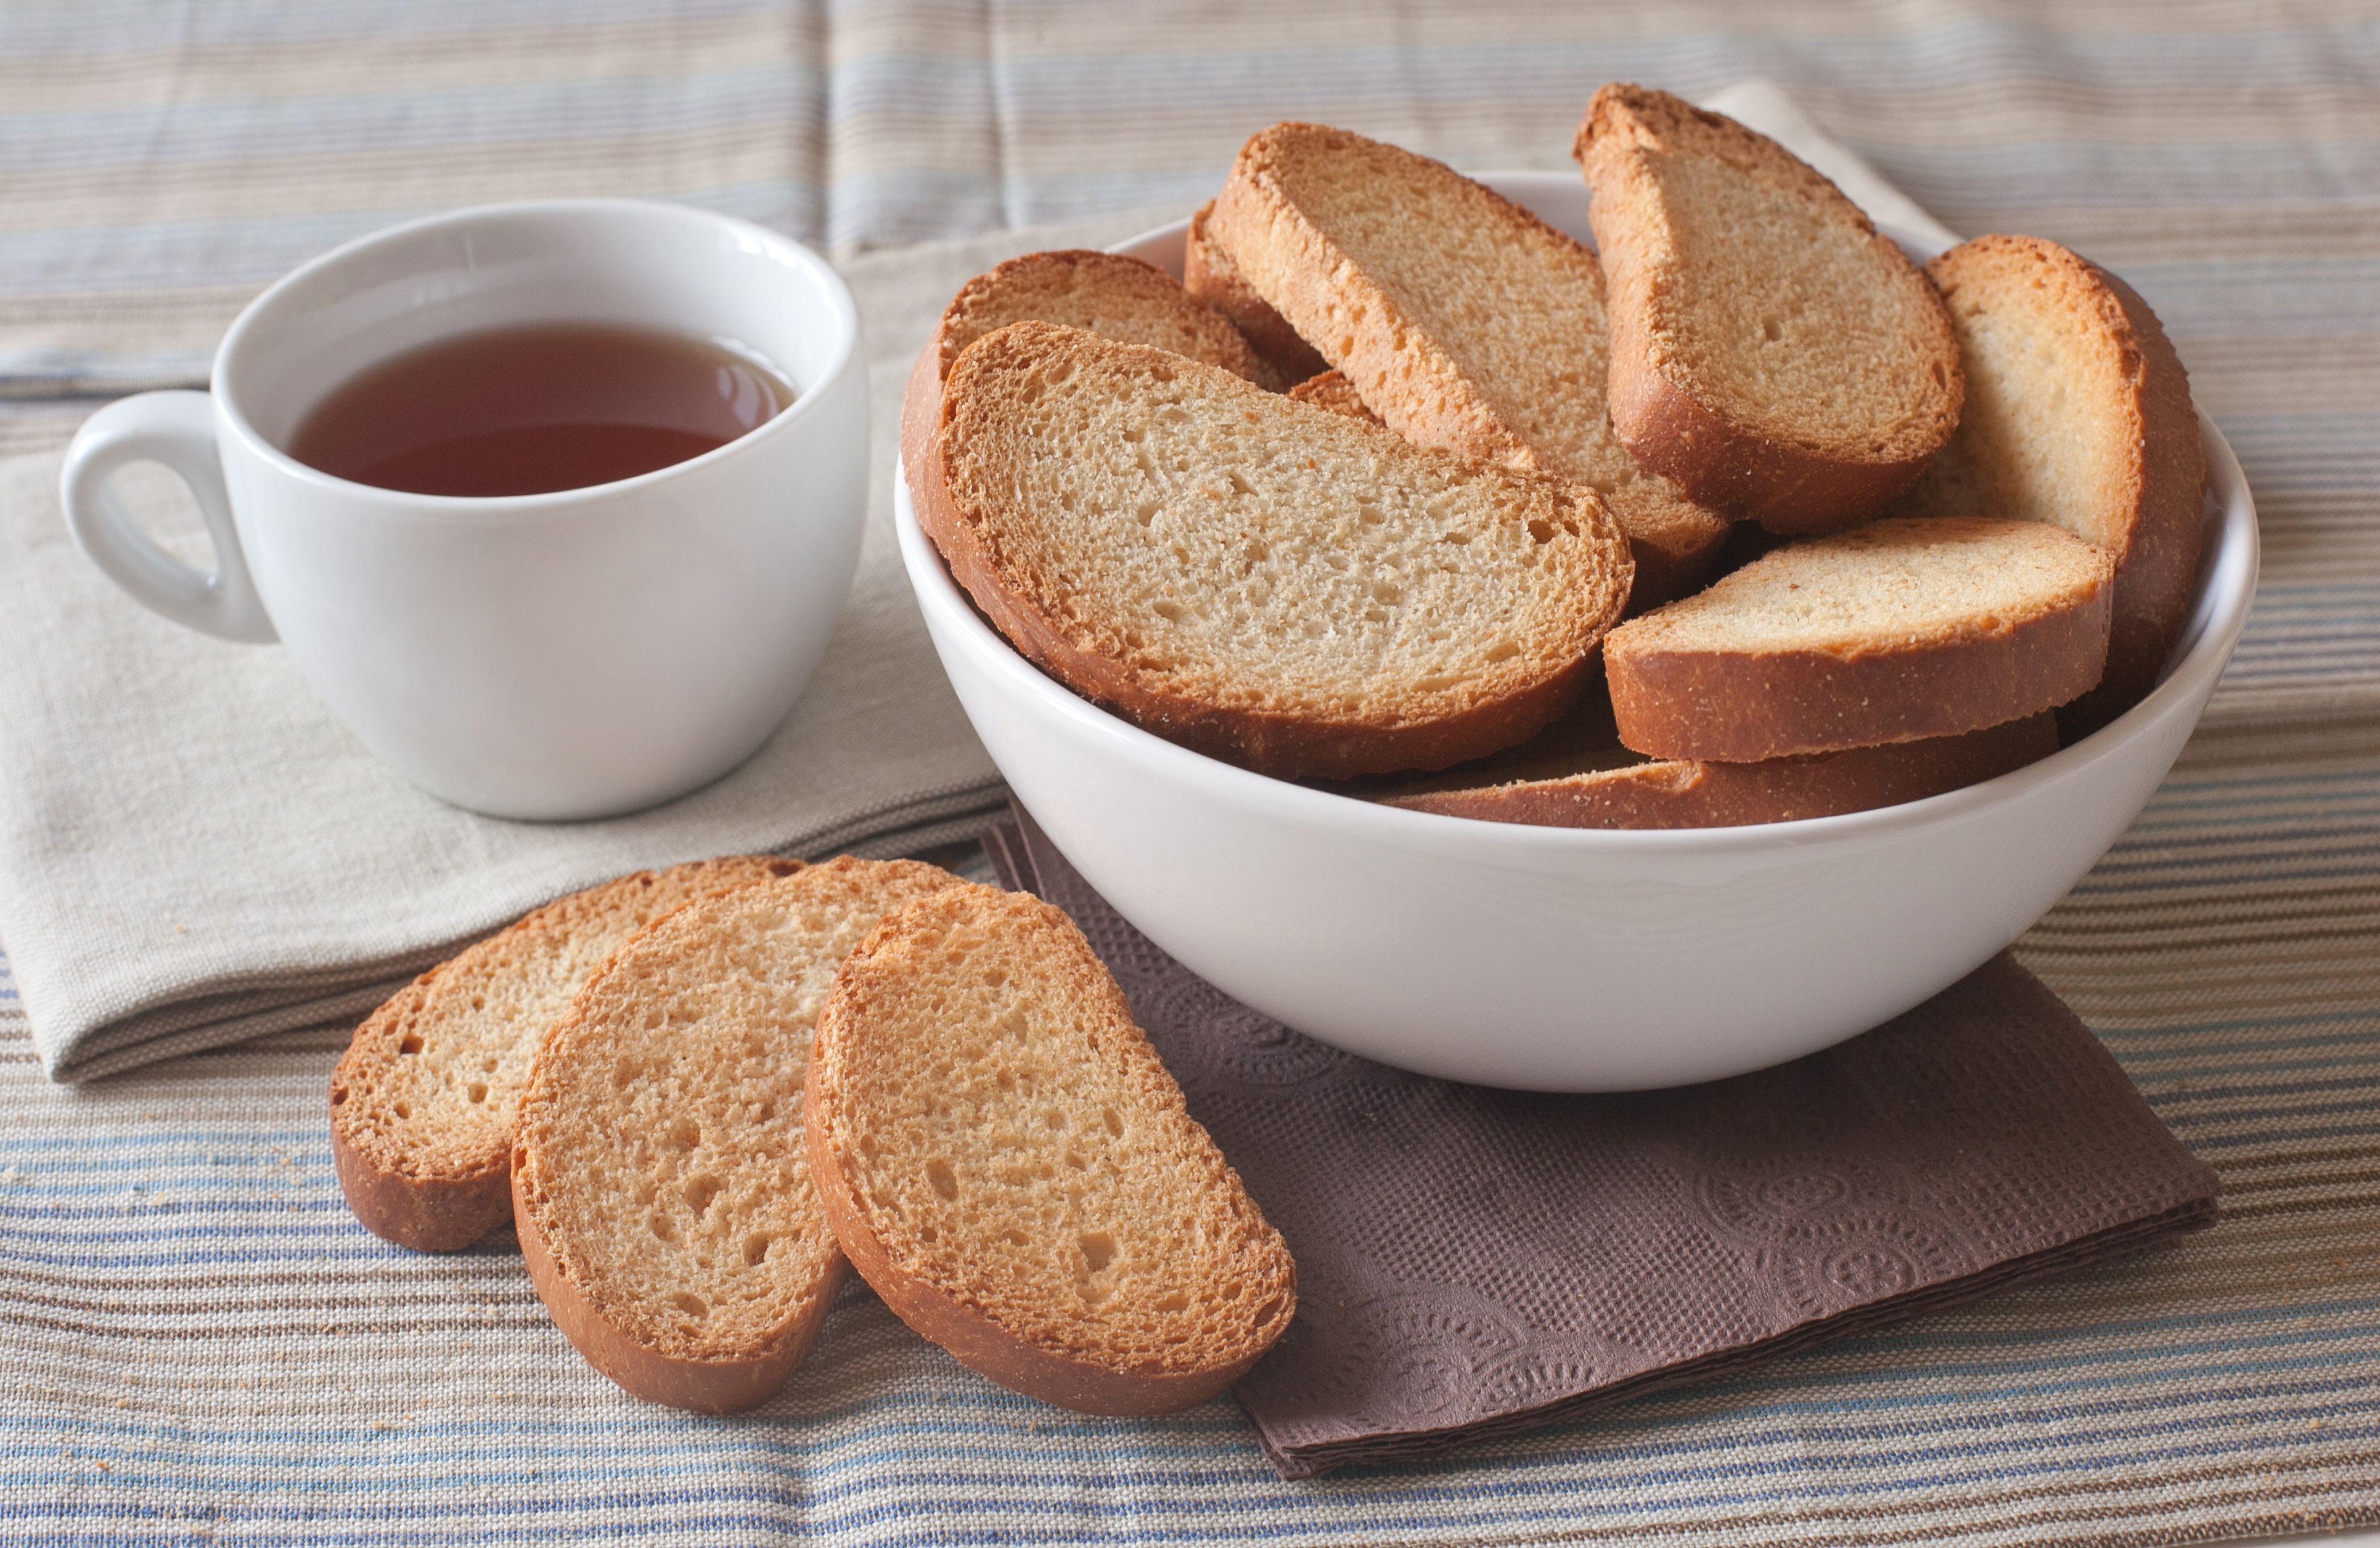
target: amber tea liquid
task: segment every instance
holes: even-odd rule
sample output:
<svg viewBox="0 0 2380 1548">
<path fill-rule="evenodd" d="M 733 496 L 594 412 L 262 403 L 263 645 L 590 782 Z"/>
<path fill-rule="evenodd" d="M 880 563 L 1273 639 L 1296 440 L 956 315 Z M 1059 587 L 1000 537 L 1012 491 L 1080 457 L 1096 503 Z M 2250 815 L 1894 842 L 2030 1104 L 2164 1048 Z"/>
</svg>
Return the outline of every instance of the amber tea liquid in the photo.
<svg viewBox="0 0 2380 1548">
<path fill-rule="evenodd" d="M 672 466 L 723 445 L 766 422 L 791 404 L 795 392 L 782 377 L 749 355 L 698 336 L 621 325 L 575 322 L 509 327 L 457 335 L 410 350 L 367 369 L 335 388 L 303 418 L 287 451 L 296 460 L 337 478 L 389 490 L 443 496 L 496 497 L 553 492 L 620 480 Z"/>
</svg>

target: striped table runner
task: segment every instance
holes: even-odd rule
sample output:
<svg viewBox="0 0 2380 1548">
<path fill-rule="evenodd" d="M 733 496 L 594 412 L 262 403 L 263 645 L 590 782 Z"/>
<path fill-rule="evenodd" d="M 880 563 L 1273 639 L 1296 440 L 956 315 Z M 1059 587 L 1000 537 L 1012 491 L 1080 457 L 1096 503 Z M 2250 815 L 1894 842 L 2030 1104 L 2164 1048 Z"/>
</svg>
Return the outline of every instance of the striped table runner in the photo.
<svg viewBox="0 0 2380 1548">
<path fill-rule="evenodd" d="M 1764 73 L 1953 227 L 2053 236 L 2122 271 L 2157 307 L 2257 490 L 2267 551 L 2262 599 L 2206 726 L 2141 822 L 2021 950 L 2106 1038 L 2168 1124 L 2225 1176 L 2225 1221 L 2176 1249 L 1440 1461 L 1289 1486 L 1271 1477 L 1228 1403 L 1146 1423 L 1087 1420 L 1015 1399 L 959 1370 L 855 1289 L 787 1393 L 753 1416 L 704 1420 L 637 1405 L 591 1374 L 552 1331 L 507 1245 L 433 1260 L 389 1249 L 352 1225 L 332 1180 L 321 1103 L 343 1028 L 199 1057 L 74 1092 L 45 1085 L 0 975 L 0 1539 L 33 1542 L 2173 1542 L 2380 1519 L 2380 23 L 2368 6 L 2143 0 L 2082 8 L 1932 0 L 1779 7 L 1739 0 L 1658 6 L 1011 3 L 550 0 L 333 0 L 288 9 L 121 0 L 10 0 L 0 26 L 0 451 L 55 446 L 98 394 L 199 377 L 221 325 L 261 284 L 327 244 L 418 212 L 485 199 L 575 192 L 659 194 L 743 212 L 845 253 L 1057 218 L 1196 201 L 1248 130 L 1285 115 L 1337 121 L 1474 166 L 1558 166 L 1591 87 L 1627 76 L 1694 94 Z"/>
</svg>

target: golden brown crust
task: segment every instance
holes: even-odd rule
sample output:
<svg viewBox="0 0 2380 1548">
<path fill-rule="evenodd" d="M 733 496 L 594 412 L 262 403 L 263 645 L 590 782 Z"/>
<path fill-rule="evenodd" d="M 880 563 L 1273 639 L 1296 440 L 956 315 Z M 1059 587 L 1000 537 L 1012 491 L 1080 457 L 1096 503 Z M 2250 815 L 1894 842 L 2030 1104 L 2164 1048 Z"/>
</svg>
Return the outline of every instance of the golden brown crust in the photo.
<svg viewBox="0 0 2380 1548">
<path fill-rule="evenodd" d="M 570 1340 L 596 1369 L 638 1397 L 702 1411 L 729 1412 L 765 1401 L 810 1348 L 846 1268 L 814 1200 L 797 1117 L 815 1021 L 849 948 L 900 902 L 965 883 L 917 861 L 864 861 L 846 855 L 776 880 L 698 900 L 616 951 L 544 1039 L 532 1070 L 513 1149 L 511 1196 L 516 1232 L 540 1294 Z"/>
<path fill-rule="evenodd" d="M 624 894 L 690 888 L 679 902 L 800 870 L 800 860 L 746 855 L 696 863 L 663 872 L 637 872 L 557 900 L 417 977 L 358 1025 L 329 1083 L 330 1128 L 334 1167 L 351 1212 L 373 1234 L 418 1252 L 453 1252 L 470 1245 L 502 1225 L 510 1215 L 508 1129 L 474 1146 L 442 1143 L 424 1150 L 431 1136 L 411 1129 L 397 1133 L 372 1120 L 383 1100 L 382 1082 L 421 1035 L 437 1036 L 438 995 L 527 953 L 545 952 L 626 903 Z M 547 1029 L 521 1028 L 526 1046 Z"/>
<path fill-rule="evenodd" d="M 1816 535 L 1847 529 L 1879 513 L 1923 472 L 1934 452 L 1892 462 L 1863 464 L 1819 454 L 1741 429 L 1710 411 L 1654 368 L 1629 316 L 1615 308 L 1609 402 L 1615 424 L 1631 451 L 1682 485 L 1696 500 L 1735 514 L 1779 535 Z"/>
<path fill-rule="evenodd" d="M 1207 226 L 1215 204 L 1211 200 L 1193 215 L 1185 239 L 1184 285 L 1188 293 L 1225 316 L 1274 368 L 1283 381 L 1301 382 L 1328 369 L 1328 363 L 1282 317 L 1246 284 L 1226 252 L 1213 241 Z"/>
<path fill-rule="evenodd" d="M 760 1405 L 780 1390 L 814 1345 L 845 1271 L 841 1262 L 831 1267 L 829 1281 L 807 1306 L 805 1318 L 788 1327 L 767 1350 L 743 1360 L 694 1361 L 667 1356 L 643 1344 L 610 1322 L 575 1281 L 544 1240 L 537 1222 L 537 1212 L 523 1192 L 526 1158 L 514 1166 L 509 1194 L 524 1261 L 538 1293 L 562 1333 L 594 1369 L 637 1397 L 678 1409 L 714 1414 L 740 1412 Z"/>
<path fill-rule="evenodd" d="M 1349 381 L 1381 421 L 1411 441 L 1493 465 L 1526 469 L 1536 458 L 1441 352 L 1408 348 L 1413 323 L 1379 285 L 1366 279 L 1335 243 L 1301 212 L 1281 186 L 1286 168 L 1301 151 L 1337 151 L 1371 146 L 1363 137 L 1325 126 L 1286 121 L 1260 131 L 1243 146 L 1228 181 L 1210 207 L 1213 241 L 1234 257 L 1244 279 L 1305 335 L 1321 341 L 1320 354 Z M 1513 205 L 1507 212 L 1517 226 L 1549 227 Z M 1418 162 L 1459 176 L 1425 157 Z"/>
<path fill-rule="evenodd" d="M 1918 476 L 1955 428 L 1962 393 L 1956 340 L 1938 298 L 1895 245 L 1828 180 L 1767 138 L 1668 94 L 1614 82 L 1597 91 L 1572 146 L 1595 196 L 1590 212 L 1608 288 L 1612 347 L 1609 393 L 1613 423 L 1622 440 L 1645 463 L 1676 479 L 1696 500 L 1761 523 L 1774 532 L 1802 535 L 1841 530 L 1875 515 Z M 1670 155 L 1711 157 L 1800 197 L 1864 236 L 1881 271 L 1898 284 L 1904 273 L 1930 336 L 1924 342 L 1939 388 L 1931 411 L 1869 447 L 1815 438 L 1805 441 L 1735 422 L 1675 376 L 1684 368 L 1665 358 L 1658 320 L 1669 292 L 1665 254 L 1654 250 L 1659 200 L 1658 163 Z"/>
<path fill-rule="evenodd" d="M 1276 391 L 1289 380 L 1254 348 L 1230 320 L 1189 294 L 1162 272 L 1138 259 L 1086 249 L 1063 249 L 1022 255 L 971 279 L 956 293 L 922 348 L 905 386 L 899 444 L 915 506 L 924 504 L 918 476 L 927 442 L 939 423 L 941 383 L 965 345 L 1007 321 L 1030 319 L 1076 326 L 1130 342 L 1167 345 L 1138 335 L 1147 331 L 1095 327 L 1102 298 L 1124 309 L 1169 313 L 1190 356 Z"/>
<path fill-rule="evenodd" d="M 1076 1360 L 1027 1344 L 924 1278 L 905 1275 L 892 1264 L 858 1195 L 849 1163 L 837 1148 L 826 1113 L 841 1094 L 834 1078 L 822 1070 L 806 1090 L 806 1141 L 821 1207 L 849 1263 L 893 1312 L 917 1334 L 943 1348 L 962 1364 L 1006 1388 L 1065 1408 L 1094 1414 L 1131 1417 L 1173 1413 L 1220 1394 L 1236 1382 L 1264 1351 L 1227 1365 L 1192 1372 L 1127 1372 Z"/>
<path fill-rule="evenodd" d="M 415 1251 L 440 1252 L 460 1251 L 484 1238 L 505 1219 L 510 1213 L 509 1162 L 504 1158 L 475 1171 L 450 1175 L 413 1176 L 395 1167 L 380 1165 L 358 1149 L 335 1117 L 348 1098 L 346 1087 L 334 1076 L 332 1091 L 334 1119 L 330 1132 L 334 1168 L 352 1215 L 377 1237 Z"/>
<path fill-rule="evenodd" d="M 941 340 L 939 331 L 923 345 L 905 385 L 900 429 L 900 448 L 903 469 L 915 510 L 922 514 L 926 502 L 923 477 L 928 450 L 939 426 L 942 379 L 940 368 Z"/>
<path fill-rule="evenodd" d="M 1409 768 L 1433 768 L 1479 756 L 1526 739 L 1562 712 L 1588 679 L 1587 654 L 1520 691 L 1428 721 L 1319 721 L 1304 715 L 1213 703 L 1151 684 L 1121 660 L 1077 644 L 1003 573 L 988 550 L 979 519 L 961 511 L 951 490 L 949 465 L 953 402 L 945 393 L 940 426 L 926 455 L 916 514 L 957 581 L 1002 634 L 1031 661 L 1062 683 L 1150 732 L 1199 752 L 1281 778 L 1344 778 Z M 1591 490 L 1571 491 L 1592 513 L 1600 504 Z M 1416 456 L 1435 454 L 1400 442 L 1398 448 Z M 1595 634 L 1618 615 L 1616 602 Z"/>
<path fill-rule="evenodd" d="M 2034 237 L 1994 235 L 1975 238 L 1937 257 L 1925 270 L 1956 315 L 2015 286 L 2060 293 L 2070 311 L 2089 319 L 2114 349 L 2119 401 L 2111 405 L 2130 424 L 2124 440 L 2137 454 L 2120 481 L 2119 509 L 2106 513 L 2107 526 L 2121 536 L 2110 546 L 2118 564 L 2107 667 L 2101 685 L 2060 713 L 2069 738 L 2097 729 L 2152 690 L 2187 617 L 2203 545 L 2204 449 L 2186 370 L 2150 307 L 2121 279 L 2055 243 Z"/>
<path fill-rule="evenodd" d="M 1351 382 L 1338 370 L 1325 370 L 1299 382 L 1286 394 L 1293 400 L 1377 425 L 1383 423 L 1363 400 Z"/>
<path fill-rule="evenodd" d="M 1650 756 L 1742 763 L 1963 733 L 2070 702 L 2096 683 L 2104 659 L 2110 593 L 2103 586 L 2088 605 L 2013 623 L 2002 630 L 1912 649 L 1881 648 L 1852 653 L 1798 650 L 1760 653 L 1681 652 L 1633 649 L 1617 632 L 1607 640 L 1606 663 L 1615 716 L 1624 745 Z"/>
<path fill-rule="evenodd" d="M 908 937 L 941 940 L 953 917 L 981 913 L 969 897 L 955 890 L 890 914 L 852 954 L 820 1022 L 814 1060 L 804 1094 L 804 1127 L 811 1176 L 824 1215 L 847 1259 L 897 1316 L 970 1369 L 1014 1391 L 1078 1411 L 1114 1416 L 1146 1416 L 1179 1411 L 1223 1392 L 1246 1372 L 1288 1325 L 1295 1304 L 1295 1269 L 1278 1234 L 1263 1218 L 1204 1131 L 1188 1119 L 1181 1093 L 1135 1023 L 1123 995 L 1063 914 L 1044 902 L 977 888 L 970 889 L 1032 916 L 1026 928 L 1050 928 L 1070 937 L 1079 959 L 1069 995 L 1097 1009 L 1089 1013 L 1124 1039 L 1106 1046 L 1107 1056 L 1126 1061 L 1175 1120 L 1187 1126 L 1234 1207 L 1224 1213 L 1250 1232 L 1260 1294 L 1272 1296 L 1257 1325 L 1219 1340 L 1208 1328 L 1187 1347 L 1168 1347 L 1162 1359 L 1099 1357 L 1091 1348 L 1050 1348 L 1010 1332 L 991 1312 L 893 1261 L 867 1198 L 850 1116 L 866 1107 L 859 1043 L 903 1026 L 904 1016 L 878 1003 L 904 966 L 888 949 Z M 1047 1288 L 1025 1284 L 1000 1288 L 1030 1295 Z M 980 1283 L 970 1288 L 994 1304 L 999 1295 Z"/>
<path fill-rule="evenodd" d="M 1928 797 L 2010 772 L 2054 753 L 2059 744 L 2055 717 L 2046 711 L 1961 735 L 1743 764 L 1685 760 L 1656 761 L 1621 768 L 1597 768 L 1564 777 L 1389 797 L 1383 804 L 1474 819 L 1545 826 L 1621 829 L 1659 829 L 1763 825 L 1873 809 Z"/>
</svg>

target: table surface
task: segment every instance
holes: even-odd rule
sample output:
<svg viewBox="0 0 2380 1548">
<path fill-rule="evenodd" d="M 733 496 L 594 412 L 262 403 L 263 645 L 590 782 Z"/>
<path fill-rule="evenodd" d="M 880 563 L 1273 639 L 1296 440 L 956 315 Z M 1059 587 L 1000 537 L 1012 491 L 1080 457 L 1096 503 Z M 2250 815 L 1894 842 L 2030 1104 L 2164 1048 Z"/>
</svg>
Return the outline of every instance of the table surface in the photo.
<svg viewBox="0 0 2380 1548">
<path fill-rule="evenodd" d="M 1585 92 L 1616 76 L 1698 94 L 1764 74 L 1954 229 L 2051 236 L 2123 272 L 2156 308 L 2256 490 L 2267 555 L 2255 617 L 2203 731 L 2143 821 L 2019 949 L 2104 1037 L 2167 1122 L 2225 1177 L 2226 1221 L 2180 1248 L 1435 1465 L 1293 1489 L 1269 1478 L 1226 1403 L 1153 1425 L 1095 1424 L 1007 1398 L 919 1345 L 865 1295 L 846 1297 L 813 1361 L 776 1404 L 739 1421 L 657 1414 L 613 1394 L 560 1345 L 504 1242 L 443 1260 L 409 1257 L 363 1237 L 336 1203 L 320 1106 L 343 1029 L 313 1029 L 65 1092 L 42 1083 L 0 965 L 0 1541 L 430 1541 L 480 1535 L 877 1542 L 943 1540 L 1534 1542 L 1608 1533 L 1659 1541 L 2186 1542 L 2380 1521 L 2380 26 L 2360 3 L 1927 4 L 1579 6 L 939 4 L 386 0 L 310 8 L 108 1 L 0 8 L 0 455 L 50 456 L 95 403 L 133 387 L 200 382 L 212 341 L 239 304 L 300 258 L 409 214 L 491 199 L 593 192 L 677 198 L 755 217 L 853 259 L 917 242 L 1198 203 L 1250 129 L 1286 115 L 1342 123 L 1473 167 L 1560 167 Z"/>
</svg>

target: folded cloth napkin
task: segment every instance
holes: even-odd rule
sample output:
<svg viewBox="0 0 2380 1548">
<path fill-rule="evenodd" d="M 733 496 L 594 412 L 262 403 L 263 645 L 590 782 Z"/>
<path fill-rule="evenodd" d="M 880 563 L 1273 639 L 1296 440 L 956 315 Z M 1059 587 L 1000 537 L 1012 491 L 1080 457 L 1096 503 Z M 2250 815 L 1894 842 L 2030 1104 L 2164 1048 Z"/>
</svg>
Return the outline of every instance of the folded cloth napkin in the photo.
<svg viewBox="0 0 2380 1548">
<path fill-rule="evenodd" d="M 1463 1085 L 1395 1070 L 1325 1046 L 1239 1005 L 1170 959 L 1111 910 L 1021 810 L 984 841 L 1002 877 L 1067 912 L 1116 976 L 1161 1058 L 1296 1258 L 1300 1303 L 1291 1331 L 1235 1390 L 1283 1478 L 1427 1454 L 1458 1442 L 1543 1424 L 1651 1390 L 1727 1373 L 1767 1358 L 2144 1247 L 2213 1221 L 2217 1181 L 2161 1124 L 2101 1044 L 2057 998 L 2005 953 L 1921 1007 L 1838 1047 L 1756 1074 L 1686 1088 L 1620 1095 L 1557 1096 Z"/>
<path fill-rule="evenodd" d="M 853 595 L 828 658 L 786 724 L 751 761 L 704 790 L 651 812 L 600 822 L 540 826 L 478 817 L 420 793 L 376 761 L 312 695 L 281 649 L 213 641 L 152 616 L 113 587 L 70 544 L 59 509 L 55 455 L 0 461 L 0 934 L 47 1072 L 76 1081 L 195 1049 L 363 1013 L 419 969 L 540 902 L 625 871 L 732 852 L 895 853 L 973 835 L 1003 807 L 1002 786 L 946 684 L 903 575 L 889 520 L 898 399 L 910 360 L 954 289 L 999 259 L 1038 247 L 1110 244 L 1166 216 L 1158 212 L 865 257 L 844 266 L 862 313 L 873 396 L 869 527 Z"/>
</svg>

